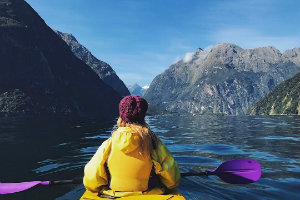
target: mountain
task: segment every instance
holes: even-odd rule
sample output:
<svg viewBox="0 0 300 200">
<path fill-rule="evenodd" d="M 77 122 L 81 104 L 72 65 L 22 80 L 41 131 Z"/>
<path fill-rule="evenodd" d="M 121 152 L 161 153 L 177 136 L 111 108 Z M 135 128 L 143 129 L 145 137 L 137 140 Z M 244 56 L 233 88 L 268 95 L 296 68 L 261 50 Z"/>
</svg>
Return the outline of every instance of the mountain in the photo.
<svg viewBox="0 0 300 200">
<path fill-rule="evenodd" d="M 239 115 L 246 114 L 247 110 L 256 102 L 274 89 L 276 85 L 293 76 L 300 71 L 300 67 L 296 64 L 300 54 L 290 53 L 281 54 L 276 48 L 271 46 L 252 49 L 243 49 L 236 45 L 223 43 L 215 46 L 212 49 L 203 51 L 200 47 L 193 55 L 187 56 L 182 60 L 172 65 L 163 73 L 155 77 L 145 95 L 150 105 L 150 112 L 155 113 L 189 113 L 208 114 Z"/>
<path fill-rule="evenodd" d="M 132 96 L 133 95 L 144 96 L 145 93 L 149 87 L 148 85 L 141 87 L 141 86 L 137 84 L 132 84 L 134 85 L 128 85 L 128 88 Z"/>
<path fill-rule="evenodd" d="M 299 48 L 295 48 L 285 51 L 282 56 L 287 60 L 290 60 L 296 64 L 296 65 L 300 66 L 300 48 L 298 47 Z"/>
<path fill-rule="evenodd" d="M 288 114 L 300 115 L 300 73 L 299 73 L 292 78 L 285 81 L 280 84 L 271 92 L 265 97 L 259 101 L 253 106 L 249 109 L 249 114 L 252 115 L 290 115 Z"/>
<path fill-rule="evenodd" d="M 121 97 L 117 92 L 103 82 L 92 69 L 80 60 L 72 53 L 67 45 L 43 20 L 24 0 L 0 0 L 0 113 L 3 115 L 43 115 L 67 115 L 85 117 L 89 116 L 110 117 L 116 116 L 118 112 L 118 104 Z"/>
<path fill-rule="evenodd" d="M 94 56 L 91 53 L 87 48 L 80 44 L 72 34 L 64 33 L 54 30 L 68 45 L 73 53 L 81 60 L 91 67 L 105 83 L 112 87 L 115 90 L 122 96 L 126 96 L 130 94 L 129 91 L 123 82 L 117 75 L 110 65 L 103 61 L 99 60 Z"/>
</svg>

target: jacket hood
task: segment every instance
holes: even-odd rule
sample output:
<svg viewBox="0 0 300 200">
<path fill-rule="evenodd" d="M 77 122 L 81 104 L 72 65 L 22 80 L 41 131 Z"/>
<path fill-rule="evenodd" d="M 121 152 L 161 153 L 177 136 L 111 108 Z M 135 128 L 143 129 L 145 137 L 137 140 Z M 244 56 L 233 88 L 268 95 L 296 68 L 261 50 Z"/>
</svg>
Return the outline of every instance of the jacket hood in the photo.
<svg viewBox="0 0 300 200">
<path fill-rule="evenodd" d="M 112 138 L 112 143 L 114 146 L 116 148 L 127 154 L 135 150 L 140 147 L 139 146 L 140 138 L 136 132 L 129 127 L 120 127 L 113 133 Z"/>
</svg>

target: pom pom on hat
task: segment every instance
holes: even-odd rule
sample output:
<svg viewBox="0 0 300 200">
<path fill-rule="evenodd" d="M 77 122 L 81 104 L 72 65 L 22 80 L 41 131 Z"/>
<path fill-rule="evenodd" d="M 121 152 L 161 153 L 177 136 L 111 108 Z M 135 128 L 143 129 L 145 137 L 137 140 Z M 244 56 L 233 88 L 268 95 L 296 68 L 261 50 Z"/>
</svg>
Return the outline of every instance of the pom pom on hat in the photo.
<svg viewBox="0 0 300 200">
<path fill-rule="evenodd" d="M 147 108 L 148 110 L 148 105 L 147 101 L 143 98 L 139 96 L 134 96 L 130 95 L 125 97 L 120 101 L 119 108 L 119 112 L 121 119 L 127 123 L 144 123 L 144 119 L 146 114 Z"/>
</svg>

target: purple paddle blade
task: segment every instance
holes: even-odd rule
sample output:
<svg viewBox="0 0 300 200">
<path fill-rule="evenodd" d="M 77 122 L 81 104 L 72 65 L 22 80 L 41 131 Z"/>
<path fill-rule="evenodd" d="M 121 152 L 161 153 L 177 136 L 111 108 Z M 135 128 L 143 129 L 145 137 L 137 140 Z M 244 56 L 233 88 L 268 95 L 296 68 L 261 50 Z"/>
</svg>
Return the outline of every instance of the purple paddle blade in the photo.
<svg viewBox="0 0 300 200">
<path fill-rule="evenodd" d="M 0 194 L 7 194 L 14 193 L 26 190 L 37 185 L 49 185 L 50 183 L 50 181 L 33 181 L 31 182 L 12 183 L 0 183 Z"/>
<path fill-rule="evenodd" d="M 258 161 L 250 159 L 235 159 L 237 160 L 233 160 L 222 163 L 216 170 L 212 171 L 210 171 L 210 174 L 215 174 L 225 182 L 233 184 L 245 184 L 252 183 L 258 180 L 261 176 L 261 167 Z"/>
</svg>

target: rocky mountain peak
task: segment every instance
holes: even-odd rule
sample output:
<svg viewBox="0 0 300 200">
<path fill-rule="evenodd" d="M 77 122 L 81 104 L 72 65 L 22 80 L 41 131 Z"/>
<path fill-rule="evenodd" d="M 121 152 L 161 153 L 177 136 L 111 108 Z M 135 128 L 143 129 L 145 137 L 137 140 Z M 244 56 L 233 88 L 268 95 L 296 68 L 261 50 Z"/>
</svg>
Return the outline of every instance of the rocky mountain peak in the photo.
<svg viewBox="0 0 300 200">
<path fill-rule="evenodd" d="M 136 83 L 132 84 L 134 85 L 130 85 L 131 88 L 133 88 L 142 87 Z"/>
<path fill-rule="evenodd" d="M 280 51 L 276 48 L 273 46 L 268 46 L 266 47 L 262 47 L 254 49 L 255 53 L 261 58 L 263 58 L 267 60 L 274 60 L 272 61 L 280 59 L 282 55 Z"/>
<path fill-rule="evenodd" d="M 211 50 L 208 56 L 208 60 L 213 61 L 219 62 L 226 63 L 232 62 L 233 58 L 237 57 L 243 49 L 238 46 L 234 44 L 225 43 L 221 43 L 216 45 L 211 49 Z"/>
<path fill-rule="evenodd" d="M 283 53 L 283 57 L 288 60 L 291 60 L 296 64 L 300 66 L 300 48 L 298 47 L 296 48 L 292 48 L 294 49 L 287 50 Z"/>
<path fill-rule="evenodd" d="M 194 55 L 198 55 L 202 53 L 203 51 L 203 49 L 201 48 L 197 48 L 194 54 Z"/>
<path fill-rule="evenodd" d="M 238 63 L 240 62 L 240 58 L 239 58 L 241 54 L 244 50 L 238 46 L 233 44 L 225 43 L 221 43 L 216 45 L 209 51 L 208 50 L 204 51 L 203 50 L 203 55 L 201 60 L 200 58 L 197 62 L 196 61 L 194 67 L 198 68 L 203 70 L 197 71 L 202 74 L 204 71 L 209 70 L 209 68 L 218 66 L 219 67 L 224 68 L 222 67 L 232 68 L 235 64 L 233 63 Z"/>
<path fill-rule="evenodd" d="M 145 93 L 149 87 L 148 86 L 148 85 L 142 87 L 136 83 L 132 85 L 129 85 L 127 86 L 132 96 L 133 95 L 144 96 Z"/>
<path fill-rule="evenodd" d="M 291 50 L 287 50 L 282 54 L 288 57 L 296 57 L 300 55 L 300 49 L 298 46 L 297 48 L 289 49 Z"/>
<path fill-rule="evenodd" d="M 229 43 L 219 43 L 215 45 L 212 49 L 218 49 L 224 51 L 228 50 L 229 49 L 242 49 L 242 48 L 235 44 Z"/>
<path fill-rule="evenodd" d="M 79 42 L 77 40 L 72 34 L 68 33 L 63 33 L 57 30 L 52 30 L 57 34 L 65 41 L 71 41 L 77 43 Z"/>
<path fill-rule="evenodd" d="M 240 51 L 243 50 L 242 48 L 234 44 L 226 43 L 220 43 L 216 45 L 211 49 L 212 54 L 220 54 L 224 55 L 235 54 Z"/>
</svg>

